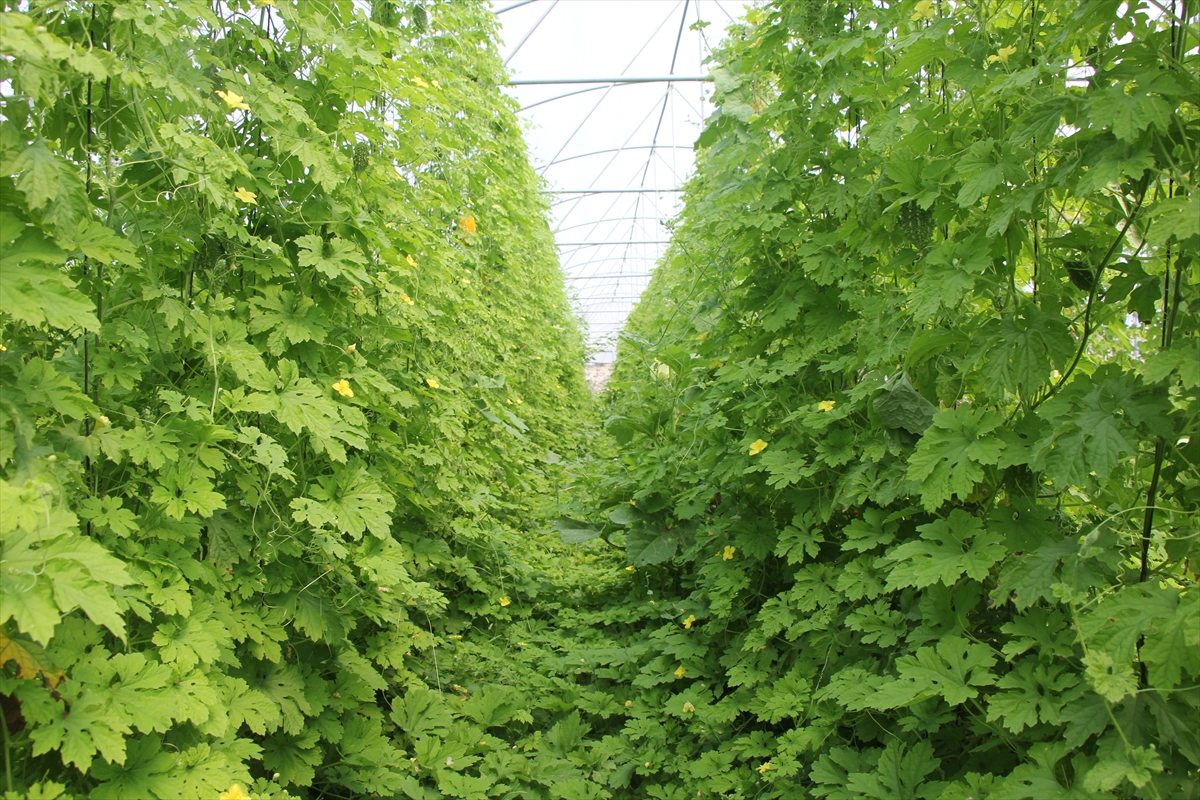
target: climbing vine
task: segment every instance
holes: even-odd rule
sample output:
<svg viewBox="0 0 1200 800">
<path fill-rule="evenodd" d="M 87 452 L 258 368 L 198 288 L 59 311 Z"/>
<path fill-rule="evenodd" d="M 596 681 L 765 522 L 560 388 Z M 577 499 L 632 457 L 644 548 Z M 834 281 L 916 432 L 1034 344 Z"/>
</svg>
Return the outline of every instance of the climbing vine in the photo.
<svg viewBox="0 0 1200 800">
<path fill-rule="evenodd" d="M 226 2 L 118 2 L 9 4 L 0 18 L 0 250 L 0 606 L 5 790 L 34 796 L 181 797 L 420 795 L 420 767 L 410 760 L 415 729 L 393 698 L 458 700 L 438 672 L 438 651 L 477 620 L 496 620 L 532 580 L 515 546 L 539 530 L 538 510 L 575 438 L 573 420 L 585 406 L 581 337 L 569 309 L 512 102 L 500 94 L 493 18 L 474 3 Z M 469 729 L 475 751 L 486 735 Z"/>
<path fill-rule="evenodd" d="M 700 139 L 698 165 L 674 239 L 621 343 L 606 426 L 615 441 L 615 461 L 597 463 L 590 486 L 599 515 L 583 502 L 562 525 L 564 539 L 603 538 L 626 549 L 635 598 L 580 620 L 624 650 L 621 677 L 594 670 L 609 690 L 632 681 L 634 714 L 620 731 L 635 767 L 629 796 L 1023 798 L 1197 796 L 1200 744 L 1192 721 L 1200 710 L 1200 608 L 1196 511 L 1200 497 L 1200 343 L 1196 313 L 1200 214 L 1195 183 L 1200 155 L 1196 4 L 1038 1 L 855 3 L 778 0 L 750 12 L 713 64 L 717 109 Z"/>
</svg>

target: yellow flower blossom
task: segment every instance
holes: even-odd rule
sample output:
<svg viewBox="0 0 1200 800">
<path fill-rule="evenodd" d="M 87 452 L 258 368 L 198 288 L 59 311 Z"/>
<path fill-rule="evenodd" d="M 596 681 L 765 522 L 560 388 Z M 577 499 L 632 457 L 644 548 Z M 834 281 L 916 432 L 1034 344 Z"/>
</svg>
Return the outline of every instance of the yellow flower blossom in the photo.
<svg viewBox="0 0 1200 800">
<path fill-rule="evenodd" d="M 674 675 L 678 678 L 683 678 L 686 672 L 686 668 L 681 665 L 674 671 Z"/>
<path fill-rule="evenodd" d="M 402 291 L 399 298 L 406 304 L 410 305 L 414 305 L 414 302 L 408 294 Z"/>
<path fill-rule="evenodd" d="M 227 91 L 217 90 L 216 93 L 226 104 L 230 110 L 250 110 L 250 107 L 244 101 L 243 97 L 231 91 Z"/>
<path fill-rule="evenodd" d="M 433 389 L 440 389 L 440 383 L 436 379 L 432 378 L 427 378 L 426 382 L 429 387 Z"/>
<path fill-rule="evenodd" d="M 627 708 L 631 708 L 633 704 L 631 700 L 626 700 L 624 703 L 624 707 Z"/>
<path fill-rule="evenodd" d="M 219 800 L 251 800 L 250 796 L 239 784 L 235 783 L 227 790 L 219 794 Z"/>
<path fill-rule="evenodd" d="M 632 565 L 625 567 L 625 570 L 631 572 L 635 571 L 635 569 Z"/>
<path fill-rule="evenodd" d="M 352 354 L 356 352 L 356 344 L 352 343 L 346 346 L 345 350 L 348 354 Z"/>
<path fill-rule="evenodd" d="M 772 764 L 769 760 L 757 768 L 757 770 L 760 774 L 764 774 L 772 768 Z"/>
<path fill-rule="evenodd" d="M 354 393 L 350 385 L 349 381 L 345 379 L 342 379 L 332 384 L 332 388 L 340 395 L 344 397 L 350 398 L 354 397 Z"/>
<path fill-rule="evenodd" d="M 682 708 L 682 713 L 695 713 L 695 706 L 690 702 L 685 702 Z"/>
<path fill-rule="evenodd" d="M 470 282 L 468 278 L 465 277 L 461 279 L 461 284 L 464 286 L 469 286 Z"/>
<path fill-rule="evenodd" d="M 466 233 L 470 234 L 475 232 L 477 228 L 477 224 L 475 218 L 471 214 L 459 219 L 458 224 Z"/>
<path fill-rule="evenodd" d="M 517 646 L 522 648 L 527 647 L 527 643 L 522 641 L 517 643 Z"/>
<path fill-rule="evenodd" d="M 689 615 L 682 623 L 685 629 L 690 629 L 692 625 L 696 620 L 695 615 Z"/>
<path fill-rule="evenodd" d="M 822 412 L 826 412 L 831 411 L 835 407 L 836 401 L 830 400 L 826 400 L 818 402 L 818 410 Z"/>
<path fill-rule="evenodd" d="M 244 188 L 239 186 L 233 194 L 240 201 L 254 205 L 257 205 L 256 194 Z"/>
<path fill-rule="evenodd" d="M 750 445 L 749 451 L 749 455 L 753 456 L 759 454 L 768 447 L 768 443 L 761 439 L 759 439 Z"/>
<path fill-rule="evenodd" d="M 933 18 L 936 14 L 936 10 L 934 6 L 933 0 L 921 0 L 916 4 L 914 12 L 911 16 L 911 21 L 918 21 L 922 19 L 928 19 Z"/>
<path fill-rule="evenodd" d="M 733 559 L 736 552 L 736 547 L 732 546 L 726 546 L 723 551 L 722 556 L 723 560 L 729 561 Z"/>
<path fill-rule="evenodd" d="M 503 607 L 508 607 L 511 603 L 510 599 L 506 596 L 499 598 L 499 604 Z"/>
<path fill-rule="evenodd" d="M 480 747 L 485 747 L 489 744 L 485 741 L 481 741 L 479 744 Z"/>
<path fill-rule="evenodd" d="M 411 267 L 415 268 L 418 266 L 416 260 L 411 254 L 406 257 L 406 263 Z"/>
<path fill-rule="evenodd" d="M 1017 52 L 1017 48 L 1013 46 L 1007 46 L 999 49 L 996 54 L 987 57 L 986 62 L 988 64 L 999 62 L 1004 64 L 1008 63 L 1009 58 Z"/>
<path fill-rule="evenodd" d="M 422 88 L 429 88 L 429 84 L 419 76 L 413 78 L 413 83 Z"/>
</svg>

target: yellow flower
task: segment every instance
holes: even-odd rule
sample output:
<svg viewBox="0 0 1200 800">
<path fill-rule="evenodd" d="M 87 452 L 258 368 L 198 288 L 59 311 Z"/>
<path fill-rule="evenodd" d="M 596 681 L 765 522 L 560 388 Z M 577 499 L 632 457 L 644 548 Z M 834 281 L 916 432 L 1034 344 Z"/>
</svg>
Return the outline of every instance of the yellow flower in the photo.
<svg viewBox="0 0 1200 800">
<path fill-rule="evenodd" d="M 95 425 L 95 430 L 99 430 L 104 427 L 110 426 L 111 422 L 109 418 L 105 415 L 101 415 L 96 418 Z"/>
<path fill-rule="evenodd" d="M 510 599 L 506 596 L 499 599 L 499 604 L 503 607 L 508 607 L 511 603 Z"/>
<path fill-rule="evenodd" d="M 227 790 L 219 794 L 219 800 L 251 800 L 250 796 L 239 784 L 235 783 Z"/>
<path fill-rule="evenodd" d="M 409 266 L 415 268 L 418 266 L 416 261 L 411 254 L 406 257 L 406 261 Z"/>
<path fill-rule="evenodd" d="M 332 388 L 344 397 L 352 398 L 354 394 L 347 379 L 342 379 L 332 384 Z"/>
<path fill-rule="evenodd" d="M 250 108 L 244 101 L 243 97 L 231 91 L 227 91 L 217 90 L 216 93 L 226 104 L 230 110 L 238 109 L 239 110 L 250 110 Z"/>
<path fill-rule="evenodd" d="M 440 383 L 436 379 L 432 378 L 427 378 L 426 382 L 429 387 L 433 389 L 440 389 Z"/>
<path fill-rule="evenodd" d="M 684 677 L 686 671 L 685 667 L 681 665 L 673 672 L 678 679 Z"/>
<path fill-rule="evenodd" d="M 690 702 L 685 702 L 682 708 L 682 713 L 691 713 L 695 712 L 695 706 Z"/>
<path fill-rule="evenodd" d="M 988 64 L 999 62 L 1005 64 L 1007 64 L 1010 57 L 1017 52 L 1017 48 L 1013 46 L 1007 46 L 999 49 L 996 54 L 987 57 L 986 62 Z"/>
<path fill-rule="evenodd" d="M 818 402 L 818 410 L 822 412 L 827 412 L 832 410 L 835 406 L 835 401 L 831 400 L 827 400 Z"/>
<path fill-rule="evenodd" d="M 682 623 L 685 629 L 689 629 L 696 620 L 695 615 L 690 615 Z"/>
<path fill-rule="evenodd" d="M 399 298 L 405 303 L 409 305 L 414 305 L 414 302 L 408 294 L 402 291 Z"/>
<path fill-rule="evenodd" d="M 769 760 L 757 768 L 757 770 L 760 774 L 764 774 L 772 768 L 772 764 Z"/>
<path fill-rule="evenodd" d="M 631 708 L 633 704 L 631 700 L 628 700 L 624 702 L 624 707 L 627 708 Z"/>
<path fill-rule="evenodd" d="M 527 643 L 522 641 L 517 643 L 518 647 L 527 647 Z"/>
<path fill-rule="evenodd" d="M 480 747 L 486 747 L 488 743 L 485 741 L 481 741 L 479 744 Z"/>
<path fill-rule="evenodd" d="M 255 193 L 249 191 L 243 187 L 239 186 L 233 194 L 240 201 L 254 205 L 257 205 Z"/>
<path fill-rule="evenodd" d="M 413 83 L 422 88 L 429 88 L 429 84 L 419 76 L 413 78 Z"/>
<path fill-rule="evenodd" d="M 465 277 L 461 279 L 461 284 L 464 286 L 469 286 L 470 282 L 468 278 Z"/>
<path fill-rule="evenodd" d="M 749 455 L 753 456 L 758 454 L 768 447 L 768 443 L 761 439 L 759 439 L 750 445 L 749 451 Z"/>
<path fill-rule="evenodd" d="M 356 344 L 352 343 L 346 346 L 345 351 L 349 354 L 355 353 L 356 349 Z"/>
<path fill-rule="evenodd" d="M 625 568 L 626 571 L 632 572 L 636 569 L 631 565 Z"/>
<path fill-rule="evenodd" d="M 936 11 L 934 7 L 933 0 L 921 0 L 915 5 L 915 10 L 910 19 L 916 21 L 923 19 L 930 19 L 936 15 Z"/>
<path fill-rule="evenodd" d="M 736 547 L 732 546 L 726 546 L 723 551 L 722 556 L 723 560 L 732 560 L 736 552 Z"/>
<path fill-rule="evenodd" d="M 470 215 L 468 215 L 458 220 L 458 223 L 466 233 L 470 234 L 475 232 L 477 227 L 476 221 L 474 217 Z"/>
</svg>

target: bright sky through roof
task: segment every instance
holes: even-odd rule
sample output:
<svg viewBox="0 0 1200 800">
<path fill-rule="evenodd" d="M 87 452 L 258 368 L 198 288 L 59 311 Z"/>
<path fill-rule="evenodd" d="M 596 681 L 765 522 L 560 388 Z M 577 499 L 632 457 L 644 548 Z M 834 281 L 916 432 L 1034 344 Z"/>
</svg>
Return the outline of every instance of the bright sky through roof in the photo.
<svg viewBox="0 0 1200 800">
<path fill-rule="evenodd" d="M 679 212 L 679 188 L 692 170 L 694 142 L 710 112 L 711 85 L 693 79 L 707 75 L 705 60 L 731 21 L 745 12 L 739 0 L 492 0 L 502 25 L 502 51 L 513 81 L 683 77 L 694 80 L 617 85 L 568 83 L 511 86 L 508 90 L 520 102 L 534 164 L 552 192 L 552 216 L 564 272 L 579 315 L 586 321 L 593 361 L 607 362 L 615 358 L 615 340 L 664 248 L 668 233 L 663 224 Z"/>
</svg>

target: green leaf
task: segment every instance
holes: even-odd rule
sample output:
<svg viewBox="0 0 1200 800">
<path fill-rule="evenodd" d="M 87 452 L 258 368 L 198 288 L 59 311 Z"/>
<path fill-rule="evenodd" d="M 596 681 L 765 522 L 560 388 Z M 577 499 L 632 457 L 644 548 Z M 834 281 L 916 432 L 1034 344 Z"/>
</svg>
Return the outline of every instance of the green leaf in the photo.
<svg viewBox="0 0 1200 800">
<path fill-rule="evenodd" d="M 1127 780 L 1139 789 L 1149 783 L 1155 775 L 1163 771 L 1163 762 L 1152 744 L 1148 746 L 1114 748 L 1082 777 L 1082 785 L 1086 790 L 1094 792 L 1110 792 Z"/>
<path fill-rule="evenodd" d="M 977 411 L 965 403 L 956 409 L 945 409 L 935 414 L 932 424 L 922 437 L 908 463 L 908 478 L 920 482 L 922 506 L 928 511 L 934 511 L 953 496 L 964 499 L 974 491 L 974 487 L 983 477 L 982 465 L 996 464 L 1005 445 L 998 437 L 990 434 L 1004 422 L 999 415 L 986 411 Z"/>
<path fill-rule="evenodd" d="M 555 523 L 554 528 L 558 533 L 563 542 L 567 544 L 578 544 L 599 537 L 602 529 L 590 526 L 586 523 L 563 517 Z"/>
<path fill-rule="evenodd" d="M 39 138 L 21 152 L 11 164 L 11 174 L 17 175 L 16 184 L 17 188 L 24 193 L 30 208 L 39 209 L 58 195 L 60 179 L 60 160 L 50 149 L 46 140 Z"/>
<path fill-rule="evenodd" d="M 327 240 L 315 235 L 305 235 L 295 241 L 299 249 L 298 262 L 301 267 L 312 267 L 327 277 L 332 278 L 347 277 L 365 286 L 371 280 L 362 266 L 366 263 L 363 256 L 353 244 L 335 236 Z"/>
<path fill-rule="evenodd" d="M 883 393 L 875 398 L 872 406 L 886 427 L 896 429 L 903 429 L 915 435 L 924 434 L 938 409 L 914 389 L 904 373 L 888 382 Z"/>
<path fill-rule="evenodd" d="M 1200 235 L 1200 192 L 1187 196 L 1179 195 L 1158 201 L 1146 211 L 1146 217 L 1153 221 L 1145 236 L 1148 243 L 1155 246 L 1165 245 L 1172 238 L 1181 244 L 1187 240 Z"/>
<path fill-rule="evenodd" d="M 211 664 L 228 658 L 232 651 L 233 641 L 228 629 L 219 621 L 212 618 L 212 606 L 206 603 L 198 603 L 186 619 L 167 621 L 160 624 L 151 639 L 159 649 L 160 658 L 167 663 L 175 664 L 179 672 L 190 672 L 198 663 Z"/>
<path fill-rule="evenodd" d="M 1118 83 L 1093 94 L 1088 105 L 1089 116 L 1096 125 L 1110 128 L 1118 139 L 1131 142 L 1136 140 L 1140 132 L 1151 126 L 1161 131 L 1166 131 L 1172 116 L 1171 106 L 1162 98 L 1138 90 L 1128 91 L 1125 83 Z"/>
<path fill-rule="evenodd" d="M 1115 663 L 1112 657 L 1106 652 L 1095 650 L 1086 654 L 1083 659 L 1086 676 L 1094 691 L 1103 697 L 1110 703 L 1117 703 L 1125 697 L 1137 691 L 1137 681 L 1132 666 L 1127 663 Z"/>
<path fill-rule="evenodd" d="M 1003 725 L 1014 733 L 1020 733 L 1025 727 L 1032 727 L 1040 721 L 1052 725 L 1057 725 L 1062 722 L 1062 707 L 1080 692 L 1069 692 L 1079 684 L 1079 678 L 1070 672 L 1065 672 L 1066 666 L 1059 664 L 1047 666 L 1032 659 L 1023 659 L 1015 668 L 996 682 L 997 688 L 1015 690 L 994 694 L 988 700 L 987 721 L 1003 720 Z"/>
<path fill-rule="evenodd" d="M 673 557 L 677 550 L 680 540 L 680 532 L 678 528 L 667 528 L 651 524 L 631 528 L 626 535 L 626 546 L 628 563 L 634 566 L 644 566 L 662 563 Z"/>
<path fill-rule="evenodd" d="M 309 492 L 312 496 L 292 499 L 293 519 L 308 522 L 316 528 L 331 527 L 357 541 L 366 531 L 381 539 L 389 538 L 391 530 L 391 512 L 395 506 L 395 500 L 385 487 L 359 463 L 353 463 L 328 476 L 322 476 L 316 485 L 310 485 Z"/>
<path fill-rule="evenodd" d="M 866 508 L 861 511 L 862 517 L 853 520 L 842 531 L 846 539 L 841 546 L 841 550 L 852 550 L 860 553 L 872 550 L 882 544 L 890 544 L 894 539 L 899 527 L 898 521 L 889 519 L 888 515 L 884 510 L 873 508 Z M 815 551 L 809 555 L 816 555 Z"/>
<path fill-rule="evenodd" d="M 443 735 L 452 723 L 452 718 L 443 696 L 427 689 L 415 688 L 407 691 L 402 699 L 393 703 L 391 718 L 412 740 L 429 735 Z"/>
<path fill-rule="evenodd" d="M 131 267 L 138 267 L 141 263 L 131 243 L 126 239 L 118 237 L 114 231 L 94 220 L 82 219 L 79 224 L 77 232 L 67 246 L 79 251 L 88 257 L 104 263 L 116 262 Z"/>
<path fill-rule="evenodd" d="M 977 581 L 982 581 L 994 565 L 1007 554 L 1000 535 L 985 529 L 981 520 L 959 509 L 954 509 L 947 519 L 942 519 L 917 527 L 922 539 L 901 544 L 886 553 L 887 560 L 895 564 L 888 577 L 888 589 L 912 586 L 923 588 L 939 581 L 951 588 L 963 574 Z"/>
<path fill-rule="evenodd" d="M 34 326 L 45 324 L 60 329 L 82 328 L 95 331 L 101 327 L 95 315 L 95 305 L 75 289 L 76 284 L 60 271 L 32 265 L 32 261 L 62 263 L 66 255 L 37 229 L 30 227 L 13 243 L 5 247 L 0 257 L 0 308 L 15 319 Z"/>
</svg>

